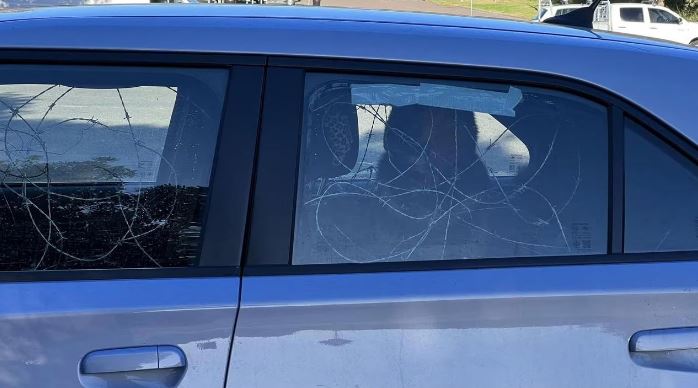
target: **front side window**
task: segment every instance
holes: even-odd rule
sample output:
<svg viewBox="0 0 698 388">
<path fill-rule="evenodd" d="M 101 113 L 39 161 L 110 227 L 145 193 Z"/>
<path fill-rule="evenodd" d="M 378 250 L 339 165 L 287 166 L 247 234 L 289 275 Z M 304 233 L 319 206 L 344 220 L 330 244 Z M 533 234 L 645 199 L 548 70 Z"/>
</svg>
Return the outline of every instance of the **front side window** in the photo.
<svg viewBox="0 0 698 388">
<path fill-rule="evenodd" d="M 607 109 L 597 104 L 562 92 L 508 84 L 437 81 L 403 78 L 311 74 L 307 77 L 293 253 L 293 264 L 356 263 L 598 254 L 607 252 Z"/>
<path fill-rule="evenodd" d="M 30 66 L 4 65 L 0 70 L 0 271 L 79 269 L 172 267 L 194 265 L 198 257 L 200 235 L 222 105 L 226 72 L 217 70 L 67 66 Z"/>
<path fill-rule="evenodd" d="M 651 23 L 670 24 L 679 24 L 680 19 L 674 15 L 661 9 L 657 9 L 649 8 L 649 17 Z"/>
<path fill-rule="evenodd" d="M 643 8 L 620 8 L 620 14 L 621 20 L 628 22 L 644 22 Z"/>
<path fill-rule="evenodd" d="M 657 252 L 698 250 L 698 174 L 698 169 L 695 164 L 682 155 L 678 151 L 667 146 L 634 121 L 626 120 L 625 165 L 625 252 Z"/>
</svg>

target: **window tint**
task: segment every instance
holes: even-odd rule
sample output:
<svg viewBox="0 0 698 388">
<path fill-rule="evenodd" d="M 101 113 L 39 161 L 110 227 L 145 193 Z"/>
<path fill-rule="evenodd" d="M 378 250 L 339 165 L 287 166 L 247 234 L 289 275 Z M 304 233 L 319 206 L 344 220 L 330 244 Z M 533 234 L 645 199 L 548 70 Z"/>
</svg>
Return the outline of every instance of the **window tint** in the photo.
<svg viewBox="0 0 698 388">
<path fill-rule="evenodd" d="M 675 16 L 663 10 L 658 9 L 648 8 L 650 21 L 652 23 L 675 24 L 679 24 L 679 19 Z"/>
<path fill-rule="evenodd" d="M 515 85 L 435 81 L 384 77 L 311 75 L 307 76 L 293 259 L 294 264 L 394 261 L 593 254 L 606 253 L 607 204 L 607 111 L 597 104 L 560 92 Z"/>
<path fill-rule="evenodd" d="M 578 9 L 579 8 L 565 8 L 561 9 L 558 9 L 556 12 L 556 16 L 564 15 L 569 13 Z"/>
<path fill-rule="evenodd" d="M 643 9 L 641 8 L 620 8 L 620 15 L 622 20 L 628 22 L 644 22 Z"/>
<path fill-rule="evenodd" d="M 0 271 L 190 266 L 196 263 L 203 217 L 227 74 L 222 70 L 41 66 L 6 66 L 0 67 L 0 227 Z"/>
<path fill-rule="evenodd" d="M 626 155 L 625 180 L 626 184 L 625 219 L 625 252 L 646 252 L 698 250 L 698 175 L 698 171 L 695 165 L 686 159 L 675 150 L 661 143 L 638 124 L 628 120 L 626 132 Z"/>
</svg>

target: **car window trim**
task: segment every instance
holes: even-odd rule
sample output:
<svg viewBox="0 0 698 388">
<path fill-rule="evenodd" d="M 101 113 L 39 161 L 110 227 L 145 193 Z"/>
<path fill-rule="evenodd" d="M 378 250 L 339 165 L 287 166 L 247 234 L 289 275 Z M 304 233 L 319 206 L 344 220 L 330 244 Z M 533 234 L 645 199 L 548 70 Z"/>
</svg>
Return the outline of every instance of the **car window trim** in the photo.
<svg viewBox="0 0 698 388">
<path fill-rule="evenodd" d="M 111 65 L 122 66 L 127 65 L 149 67 L 227 67 L 235 65 L 253 65 L 262 66 L 266 65 L 267 56 L 252 54 L 227 54 L 187 52 L 125 50 L 91 49 L 41 49 L 31 48 L 13 49 L 0 49 L 0 64 L 36 64 L 91 65 Z"/>
<path fill-rule="evenodd" d="M 115 280 L 141 279 L 181 278 L 222 277 L 238 276 L 241 272 L 240 267 L 228 266 L 224 267 L 178 267 L 156 268 L 134 268 L 112 269 L 61 270 L 31 271 L 10 271 L 0 272 L 0 283 L 63 281 Z"/>
<path fill-rule="evenodd" d="M 285 264 L 253 265 L 243 265 L 243 276 L 307 275 L 326 274 L 351 274 L 424 271 L 464 270 L 533 267 L 600 265 L 640 264 L 647 263 L 693 261 L 698 261 L 698 251 L 686 251 L 684 252 L 658 252 L 619 254 L 608 254 L 577 256 L 548 256 L 517 258 L 497 258 L 458 260 L 419 261 L 397 262 L 384 262 L 365 264 L 344 263 L 332 264 L 314 264 L 292 265 Z"/>
<path fill-rule="evenodd" d="M 609 153 L 608 160 L 609 164 L 608 171 L 609 184 L 608 221 L 609 232 L 608 237 L 608 253 L 613 254 L 622 254 L 624 251 L 624 244 L 625 236 L 624 232 L 625 224 L 625 180 L 624 176 L 625 166 L 625 114 L 617 105 L 612 105 L 609 111 L 609 122 L 608 126 L 609 134 Z"/>
<path fill-rule="evenodd" d="M 255 227 L 251 228 L 244 262 L 244 273 L 252 275 L 278 274 L 380 272 L 387 271 L 456 269 L 528 266 L 604 264 L 609 263 L 632 263 L 689 260 L 698 260 L 698 251 L 634 253 L 623 253 L 624 225 L 624 121 L 626 116 L 638 121 L 662 139 L 694 160 L 698 160 L 698 147 L 683 135 L 633 103 L 611 92 L 585 82 L 562 76 L 530 71 L 486 68 L 474 66 L 440 65 L 382 61 L 307 57 L 270 56 L 267 71 L 290 71 L 286 91 L 293 89 L 292 96 L 285 99 L 285 106 L 276 106 L 273 101 L 265 100 L 263 112 L 275 112 L 276 116 L 268 119 L 287 122 L 283 128 L 270 126 L 264 118 L 260 124 L 261 137 L 259 146 L 262 152 L 275 131 L 293 132 L 293 143 L 288 146 L 296 149 L 294 157 L 284 160 L 277 154 L 258 155 L 259 161 L 268 173 L 257 173 L 255 180 L 272 181 L 275 173 L 270 167 L 279 163 L 296 166 L 293 174 L 296 178 L 292 185 L 271 185 L 262 191 L 256 190 L 253 199 L 256 206 L 251 221 Z M 608 251 L 604 255 L 545 256 L 522 258 L 488 258 L 468 260 L 422 261 L 356 264 L 334 264 L 292 265 L 292 250 L 300 152 L 305 72 L 324 73 L 355 74 L 377 76 L 420 77 L 449 80 L 503 83 L 507 82 L 565 92 L 598 103 L 607 108 L 609 124 L 609 163 L 608 167 L 609 187 Z M 279 194 L 293 199 L 293 209 L 281 215 L 268 212 L 263 204 L 270 202 Z M 274 88 L 274 80 L 268 79 L 266 88 Z M 276 232 L 271 236 L 263 232 L 275 228 Z"/>
<path fill-rule="evenodd" d="M 258 125 L 260 102 L 248 97 L 252 93 L 261 94 L 266 57 L 261 55 L 249 55 L 116 50 L 48 49 L 0 49 L 0 64 L 24 65 L 107 66 L 150 68 L 167 68 L 220 69 L 227 71 L 227 82 L 211 171 L 210 191 L 207 200 L 206 218 L 203 223 L 200 248 L 201 254 L 192 267 L 90 269 L 23 271 L 0 271 L 0 282 L 56 281 L 169 278 L 239 276 L 247 214 L 247 205 Z M 224 214 L 236 219 L 230 223 L 231 218 L 210 217 L 212 206 L 221 207 L 215 203 L 232 199 L 245 201 L 243 213 L 240 204 L 233 208 L 226 206 Z M 205 238 L 212 230 L 232 232 L 224 239 Z M 222 184 L 214 175 L 227 176 L 227 181 L 235 181 L 237 185 Z M 241 99 L 249 99 L 250 103 L 244 106 L 240 104 Z M 250 168 L 235 169 L 236 165 Z"/>
</svg>

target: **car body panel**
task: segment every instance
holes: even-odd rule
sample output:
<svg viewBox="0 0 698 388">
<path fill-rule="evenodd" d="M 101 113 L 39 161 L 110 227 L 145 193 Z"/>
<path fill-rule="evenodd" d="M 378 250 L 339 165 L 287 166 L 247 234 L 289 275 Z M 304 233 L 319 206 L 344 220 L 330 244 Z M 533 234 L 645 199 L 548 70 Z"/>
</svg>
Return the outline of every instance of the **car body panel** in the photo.
<svg viewBox="0 0 698 388">
<path fill-rule="evenodd" d="M 188 279 L 138 279 L 0 283 L 0 334 L 3 339 L 3 348 L 0 354 L 0 385 L 6 387 L 72 386 L 104 386 L 104 381 L 86 381 L 80 370 L 80 363 L 83 356 L 95 350 L 161 345 L 175 345 L 184 352 L 188 366 L 179 386 L 221 386 L 224 381 L 232 328 L 235 321 L 239 283 L 238 276 Z"/>
<path fill-rule="evenodd" d="M 232 354 L 227 387 L 424 387 L 616 387 L 694 387 L 698 382 L 698 374 L 641 367 L 630 358 L 627 342 L 635 332 L 646 329 L 698 325 L 697 263 L 679 263 L 601 265 L 345 274 L 270 276 L 250 276 L 243 279 L 243 294 Z"/>
</svg>

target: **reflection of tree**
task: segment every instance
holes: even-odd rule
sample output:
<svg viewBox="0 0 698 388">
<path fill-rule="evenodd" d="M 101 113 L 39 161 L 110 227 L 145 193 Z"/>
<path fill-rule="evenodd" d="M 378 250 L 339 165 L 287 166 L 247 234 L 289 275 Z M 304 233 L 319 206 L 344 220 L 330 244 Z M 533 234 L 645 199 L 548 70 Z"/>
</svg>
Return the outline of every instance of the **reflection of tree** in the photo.
<svg viewBox="0 0 698 388">
<path fill-rule="evenodd" d="M 135 171 L 124 166 L 112 165 L 117 159 L 109 156 L 97 157 L 87 161 L 66 161 L 47 163 L 39 156 L 33 155 L 11 164 L 0 160 L 0 181 L 6 183 L 15 183 L 29 181 L 34 183 L 49 182 L 109 182 L 120 181 L 125 178 L 135 177 Z"/>
<path fill-rule="evenodd" d="M 96 116 L 122 117 L 121 123 L 97 118 L 90 111 L 83 117 L 80 109 L 98 107 L 91 95 L 79 95 L 85 90 L 78 87 L 66 87 L 57 84 L 39 88 L 34 96 L 0 94 L 0 132 L 0 212 L 0 270 L 7 271 L 116 268 L 179 267 L 192 265 L 197 257 L 206 188 L 188 185 L 179 180 L 173 161 L 181 147 L 181 135 L 174 134 L 169 156 L 163 155 L 160 146 L 153 146 L 148 134 L 149 127 L 135 124 L 133 113 L 129 111 L 129 97 L 118 88 L 110 92 L 114 111 L 105 113 L 110 104 L 100 100 Z M 189 116 L 198 117 L 200 108 L 185 95 L 181 101 L 177 88 L 165 88 L 167 94 L 175 93 L 174 106 L 185 104 Z M 158 173 L 167 176 L 167 184 L 155 185 L 149 165 L 154 159 L 159 160 Z M 92 140 L 104 136 L 101 140 L 114 142 L 115 150 L 105 150 Z M 92 152 L 101 155 L 88 160 L 75 155 L 75 151 Z M 133 163 L 128 167 L 119 163 L 122 159 Z"/>
<path fill-rule="evenodd" d="M 101 185 L 81 185 L 69 184 L 52 186 L 49 193 L 44 186 L 23 185 L 23 190 L 15 190 L 9 185 L 1 189 L 0 208 L 0 240 L 3 248 L 0 252 L 0 266 L 5 270 L 115 268 L 166 266 L 188 266 L 197 255 L 201 216 L 207 191 L 203 188 L 166 185 L 154 186 L 130 193 L 123 183 Z"/>
</svg>

